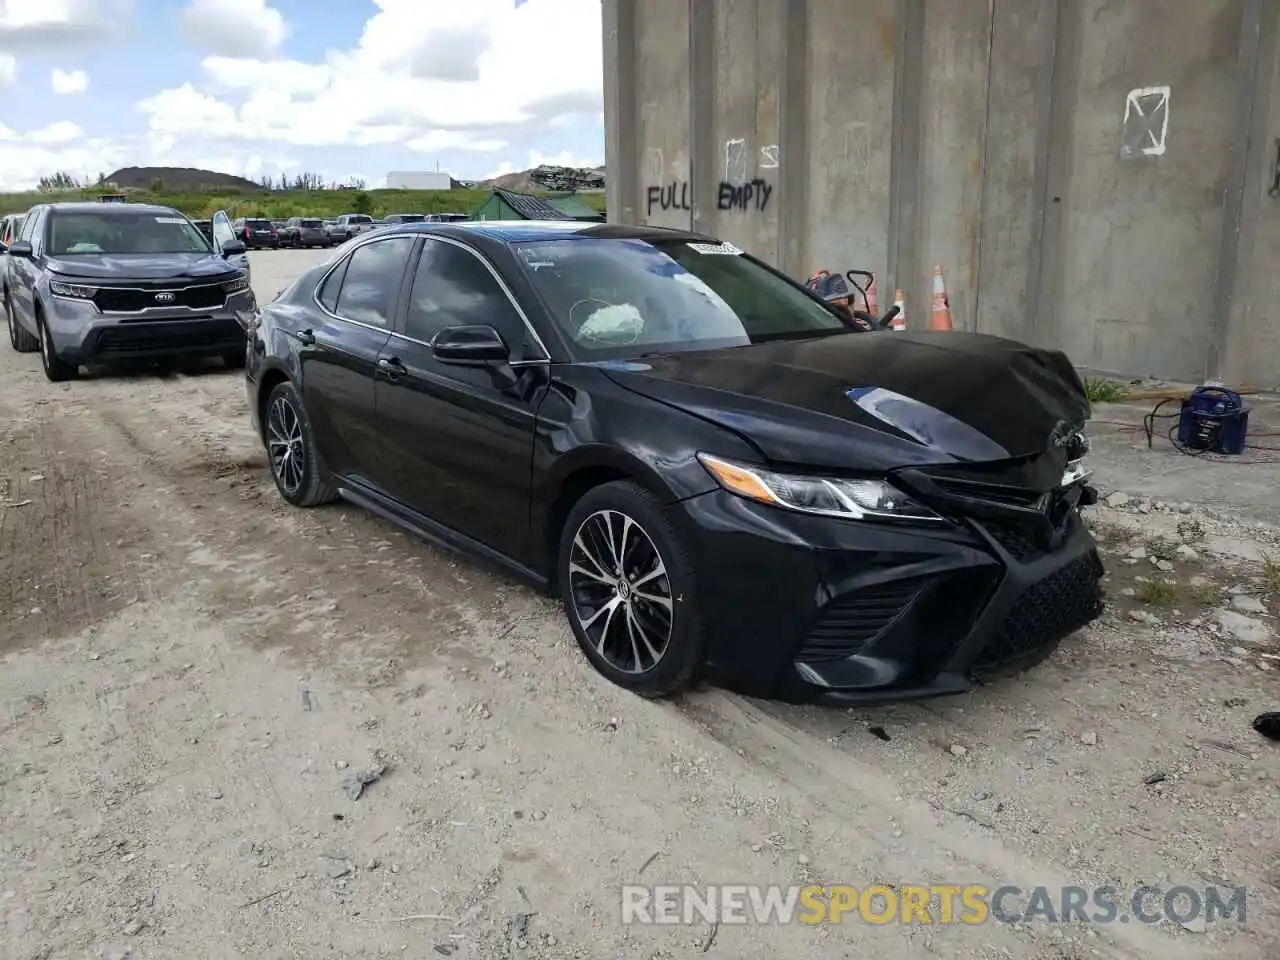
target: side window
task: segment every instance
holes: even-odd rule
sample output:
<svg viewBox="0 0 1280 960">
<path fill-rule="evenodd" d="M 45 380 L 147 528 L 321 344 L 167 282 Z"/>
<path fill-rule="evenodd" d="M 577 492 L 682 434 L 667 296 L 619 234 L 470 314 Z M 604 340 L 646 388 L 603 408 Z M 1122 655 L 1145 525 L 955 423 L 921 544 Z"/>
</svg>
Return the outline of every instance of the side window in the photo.
<svg viewBox="0 0 1280 960">
<path fill-rule="evenodd" d="M 317 297 L 324 308 L 332 313 L 336 313 L 338 294 L 349 262 L 349 258 L 339 263 L 326 278 L 319 289 Z"/>
<path fill-rule="evenodd" d="M 20 235 L 20 239 L 31 242 L 35 229 L 36 225 L 42 218 L 43 211 L 39 211 L 33 215 L 29 215 L 24 222 L 22 231 Z"/>
<path fill-rule="evenodd" d="M 354 251 L 349 258 L 334 312 L 344 318 L 379 327 L 390 327 L 396 300 L 410 252 L 415 242 L 413 238 L 401 237 L 365 244 Z"/>
<path fill-rule="evenodd" d="M 536 355 L 527 328 L 505 292 L 479 256 L 451 243 L 427 239 L 415 272 L 406 320 L 406 335 L 422 341 L 431 341 L 440 330 L 454 325 L 489 325 L 495 327 L 511 349 L 513 360 L 526 359 Z"/>
</svg>

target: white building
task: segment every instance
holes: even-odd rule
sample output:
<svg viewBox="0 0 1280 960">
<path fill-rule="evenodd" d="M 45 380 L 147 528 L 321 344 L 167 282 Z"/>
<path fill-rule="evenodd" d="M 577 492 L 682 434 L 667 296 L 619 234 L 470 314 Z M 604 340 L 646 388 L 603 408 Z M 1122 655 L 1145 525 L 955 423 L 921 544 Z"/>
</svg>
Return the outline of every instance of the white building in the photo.
<svg viewBox="0 0 1280 960">
<path fill-rule="evenodd" d="M 431 171 L 394 171 L 387 174 L 387 188 L 392 189 L 437 190 L 447 190 L 451 188 L 451 177 L 447 172 Z"/>
</svg>

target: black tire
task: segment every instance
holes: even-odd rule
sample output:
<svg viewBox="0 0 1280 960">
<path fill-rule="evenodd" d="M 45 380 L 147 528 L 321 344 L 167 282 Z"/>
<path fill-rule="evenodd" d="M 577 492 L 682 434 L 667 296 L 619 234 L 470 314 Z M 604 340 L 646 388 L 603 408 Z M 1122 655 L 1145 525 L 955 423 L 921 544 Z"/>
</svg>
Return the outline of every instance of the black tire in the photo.
<svg viewBox="0 0 1280 960">
<path fill-rule="evenodd" d="M 264 440 L 273 477 L 281 496 L 291 505 L 304 508 L 317 506 L 337 500 L 337 491 L 332 479 L 319 454 L 310 422 L 299 394 L 293 384 L 286 381 L 273 388 L 267 399 L 263 421 Z M 295 478 L 286 469 L 273 438 L 278 429 L 273 420 L 279 404 L 288 409 L 296 420 L 298 435 L 289 455 L 302 460 L 300 472 Z M 280 440 L 291 439 L 288 422 L 279 425 Z"/>
<path fill-rule="evenodd" d="M 47 326 L 43 317 L 37 311 L 36 320 L 39 330 L 39 339 L 38 343 L 41 355 L 42 365 L 47 379 L 53 382 L 61 382 L 76 379 L 79 373 L 79 368 L 77 364 L 66 361 L 57 354 L 47 330 Z"/>
<path fill-rule="evenodd" d="M 591 489 L 573 506 L 565 522 L 557 555 L 558 583 L 570 625 L 581 649 L 598 672 L 615 684 L 647 698 L 668 697 L 689 686 L 703 663 L 705 644 L 692 563 L 668 514 L 653 494 L 631 481 L 616 481 Z M 583 544 L 600 542 L 593 532 L 603 530 L 602 523 L 614 523 L 615 532 L 624 524 L 613 516 L 628 519 L 632 524 L 623 547 L 625 569 L 628 556 L 641 564 L 649 549 L 655 551 L 665 575 L 665 588 L 654 570 L 627 573 L 628 584 L 619 588 L 596 583 L 600 578 L 574 573 L 571 563 L 581 571 L 593 548 L 583 549 Z M 635 638 L 659 636 L 664 609 L 668 607 L 666 644 L 656 662 L 644 667 L 634 658 L 650 659 L 656 646 Z M 611 604 L 623 613 L 621 636 L 616 626 L 606 625 L 607 637 L 590 635 L 592 614 L 611 624 L 613 616 L 602 611 Z M 607 652 L 613 641 L 622 639 L 634 654 L 631 670 L 617 664 Z M 645 597 L 666 598 L 665 606 Z M 646 593 L 639 592 L 639 585 L 647 581 Z"/>
<path fill-rule="evenodd" d="M 39 340 L 18 323 L 11 300 L 6 297 L 5 304 L 6 324 L 8 328 L 10 342 L 13 349 L 19 353 L 31 353 L 39 349 Z"/>
</svg>

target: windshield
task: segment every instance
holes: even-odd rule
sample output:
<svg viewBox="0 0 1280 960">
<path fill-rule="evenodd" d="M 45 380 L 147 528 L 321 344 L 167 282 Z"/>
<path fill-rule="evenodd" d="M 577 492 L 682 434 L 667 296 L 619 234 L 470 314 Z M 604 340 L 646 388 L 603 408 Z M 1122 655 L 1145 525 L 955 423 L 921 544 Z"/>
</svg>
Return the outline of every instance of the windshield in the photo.
<svg viewBox="0 0 1280 960">
<path fill-rule="evenodd" d="M 300 224 L 302 227 L 313 228 L 318 228 L 322 226 L 322 221 L 314 219 L 303 219 Z"/>
<path fill-rule="evenodd" d="M 585 358 L 598 359 L 738 346 L 775 340 L 806 338 L 850 331 L 851 327 L 834 311 L 794 284 L 746 257 L 730 244 L 648 240 L 578 238 L 517 244 L 517 253 L 558 325 Z"/>
<path fill-rule="evenodd" d="M 83 254 L 140 254 L 205 253 L 210 251 L 209 243 L 204 234 L 184 217 L 175 213 L 141 213 L 114 211 L 107 213 L 54 212 L 49 216 L 47 253 L 52 256 Z"/>
</svg>

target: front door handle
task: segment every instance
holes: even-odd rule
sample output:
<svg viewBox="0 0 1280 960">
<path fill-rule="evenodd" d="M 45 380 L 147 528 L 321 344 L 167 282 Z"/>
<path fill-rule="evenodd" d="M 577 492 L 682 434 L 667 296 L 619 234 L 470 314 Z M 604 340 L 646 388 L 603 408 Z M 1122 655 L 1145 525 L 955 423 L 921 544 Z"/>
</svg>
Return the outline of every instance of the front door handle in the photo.
<svg viewBox="0 0 1280 960">
<path fill-rule="evenodd" d="M 297 332 L 297 338 L 300 343 L 307 346 L 314 345 L 316 342 L 316 338 L 313 331 L 310 329 L 304 329 Z"/>
<path fill-rule="evenodd" d="M 407 368 L 396 358 L 380 358 L 377 362 L 378 369 L 384 373 L 389 379 L 396 380 L 406 375 L 408 372 Z"/>
</svg>

